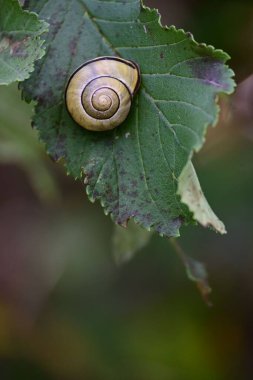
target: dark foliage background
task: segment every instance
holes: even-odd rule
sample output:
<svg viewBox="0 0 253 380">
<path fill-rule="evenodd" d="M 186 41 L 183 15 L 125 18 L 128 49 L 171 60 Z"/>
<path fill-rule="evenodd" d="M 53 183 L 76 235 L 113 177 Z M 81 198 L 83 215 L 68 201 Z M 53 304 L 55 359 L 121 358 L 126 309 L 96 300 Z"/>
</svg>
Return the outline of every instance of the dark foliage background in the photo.
<svg viewBox="0 0 253 380">
<path fill-rule="evenodd" d="M 233 57 L 231 63 L 240 84 L 230 104 L 224 98 L 220 123 L 215 129 L 209 131 L 206 145 L 201 153 L 195 156 L 194 162 L 208 200 L 227 226 L 228 233 L 224 238 L 199 227 L 184 228 L 180 242 L 189 255 L 206 262 L 214 291 L 212 297 L 214 307 L 210 309 L 202 302 L 193 284 L 188 282 L 178 258 L 164 239 L 153 237 L 151 243 L 128 264 L 120 268 L 116 266 L 111 254 L 111 236 L 113 227 L 109 218 L 105 217 L 99 205 L 93 205 L 88 202 L 81 185 L 65 175 L 61 167 L 52 163 L 36 140 L 36 132 L 29 128 L 32 107 L 21 102 L 16 87 L 0 87 L 0 355 L 0 377 L 5 380 L 40 379 L 79 380 L 83 379 L 106 380 L 122 379 L 143 380 L 247 380 L 252 378 L 253 332 L 252 328 L 253 296 L 252 268 L 253 264 L 253 224 L 252 217 L 253 169 L 252 163 L 253 135 L 252 95 L 253 89 L 252 69 L 253 65 L 253 5 L 251 1 L 186 0 L 156 1 L 148 0 L 146 4 L 160 9 L 163 23 L 174 24 L 192 32 L 198 41 L 203 41 L 225 50 Z"/>
</svg>

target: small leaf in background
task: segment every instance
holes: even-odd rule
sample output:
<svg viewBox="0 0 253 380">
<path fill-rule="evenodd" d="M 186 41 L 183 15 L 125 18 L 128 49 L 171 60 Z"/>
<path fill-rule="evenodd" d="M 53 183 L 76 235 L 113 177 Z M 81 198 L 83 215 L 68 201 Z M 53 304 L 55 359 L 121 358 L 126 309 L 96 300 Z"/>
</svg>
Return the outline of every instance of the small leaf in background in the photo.
<svg viewBox="0 0 253 380">
<path fill-rule="evenodd" d="M 136 252 L 140 250 L 147 245 L 150 240 L 152 236 L 152 232 L 148 231 L 137 225 L 131 220 L 128 224 L 127 229 L 117 225 L 114 226 L 113 239 L 113 254 L 117 263 L 122 264 L 130 260 L 134 256 Z"/>
<path fill-rule="evenodd" d="M 195 282 L 201 294 L 203 299 L 207 305 L 211 307 L 212 304 L 209 298 L 210 294 L 212 291 L 208 281 L 208 274 L 205 265 L 201 262 L 196 260 L 189 256 L 184 252 L 182 248 L 176 240 L 173 238 L 168 240 L 175 251 L 185 267 L 188 278 L 192 281 Z"/>
<path fill-rule="evenodd" d="M 34 70 L 34 62 L 39 59 L 44 55 L 43 40 L 39 37 L 47 30 L 48 26 L 47 23 L 38 19 L 37 15 L 23 10 L 17 0 L 0 0 L 0 84 L 8 84 L 17 81 L 22 81 L 28 78 L 30 73 Z"/>
<path fill-rule="evenodd" d="M 208 280 L 208 274 L 205 265 L 201 262 L 196 260 L 189 256 L 185 255 L 184 259 L 184 263 L 188 277 L 190 280 L 195 282 L 206 304 L 210 307 L 212 306 L 212 302 L 211 302 L 209 297 L 212 290 L 209 285 Z"/>
<path fill-rule="evenodd" d="M 132 0 L 128 2 L 88 0 L 75 0 L 71 2 L 64 0 L 30 0 L 29 9 L 38 13 L 39 17 L 49 22 L 50 30 L 46 41 L 47 53 L 36 65 L 36 70 L 23 87 L 23 94 L 26 99 L 37 101 L 34 123 L 47 150 L 54 160 L 64 160 L 67 173 L 84 180 L 90 201 L 100 200 L 106 214 L 110 214 L 117 225 L 125 225 L 131 217 L 138 224 L 168 237 L 179 236 L 179 229 L 182 223 L 193 221 L 188 208 L 180 203 L 177 193 L 177 185 L 179 176 L 194 152 L 200 149 L 203 144 L 207 126 L 216 124 L 218 115 L 216 99 L 220 93 L 231 93 L 234 88 L 233 73 L 225 64 L 229 57 L 226 53 L 196 42 L 190 33 L 186 33 L 173 27 L 165 28 L 161 26 L 158 12 L 143 6 L 141 1 Z M 121 126 L 111 131 L 98 133 L 84 130 L 73 121 L 67 112 L 64 99 L 65 88 L 70 76 L 74 70 L 88 60 L 101 56 L 117 56 L 134 61 L 139 64 L 141 72 L 141 87 L 135 98 L 128 118 Z"/>
<path fill-rule="evenodd" d="M 205 227 L 211 227 L 217 232 L 223 234 L 227 233 L 224 225 L 218 218 L 214 213 L 207 201 L 204 195 L 202 190 L 195 170 L 192 162 L 189 162 L 183 170 L 179 178 L 178 185 L 178 193 L 181 198 L 181 202 L 187 205 L 189 209 L 193 214 L 194 219 L 198 222 Z"/>
<path fill-rule="evenodd" d="M 11 164 L 16 165 L 25 171 L 32 186 L 36 194 L 42 201 L 55 203 L 59 200 L 60 194 L 55 178 L 49 169 L 42 145 L 38 141 L 37 134 L 34 129 L 29 128 L 32 112 L 32 106 L 26 104 L 20 100 L 18 89 L 16 83 L 6 87 L 0 87 L 0 164 Z"/>
</svg>

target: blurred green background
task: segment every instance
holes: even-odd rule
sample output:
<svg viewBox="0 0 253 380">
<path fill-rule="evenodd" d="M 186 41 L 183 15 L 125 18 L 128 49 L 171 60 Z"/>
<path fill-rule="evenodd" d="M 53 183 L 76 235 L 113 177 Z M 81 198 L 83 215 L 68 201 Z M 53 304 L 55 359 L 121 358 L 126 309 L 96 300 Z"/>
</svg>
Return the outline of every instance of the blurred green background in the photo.
<svg viewBox="0 0 253 380">
<path fill-rule="evenodd" d="M 210 309 L 203 302 L 192 283 L 186 278 L 183 266 L 165 239 L 154 236 L 149 245 L 136 255 L 134 259 L 122 267 L 117 266 L 112 256 L 111 242 L 113 227 L 110 218 L 106 217 L 98 204 L 93 205 L 88 202 L 82 185 L 66 176 L 62 167 L 51 162 L 30 126 L 32 106 L 22 102 L 16 85 L 0 88 L 0 339 L 0 380 L 40 379 L 47 380 L 247 380 L 253 379 L 253 329 L 252 325 L 253 307 L 253 221 L 252 217 L 253 171 L 253 80 L 250 76 L 253 72 L 253 1 L 190 0 L 164 1 L 149 1 L 145 4 L 161 9 L 163 23 L 174 24 L 192 32 L 197 40 L 224 49 L 232 56 L 231 65 L 240 84 L 236 93 L 230 100 L 223 99 L 220 124 L 208 132 L 206 147 L 193 159 L 204 191 L 211 205 L 227 226 L 228 234 L 222 237 L 200 227 L 186 227 L 182 229 L 181 245 L 188 254 L 206 263 L 213 291 L 212 298 L 215 307 Z"/>
</svg>

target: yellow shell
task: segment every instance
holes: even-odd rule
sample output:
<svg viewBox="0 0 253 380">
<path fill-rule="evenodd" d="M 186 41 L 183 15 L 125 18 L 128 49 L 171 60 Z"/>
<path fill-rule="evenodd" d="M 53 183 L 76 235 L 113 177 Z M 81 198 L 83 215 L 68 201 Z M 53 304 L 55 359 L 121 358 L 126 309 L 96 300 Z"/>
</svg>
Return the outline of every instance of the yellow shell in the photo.
<svg viewBox="0 0 253 380">
<path fill-rule="evenodd" d="M 75 71 L 68 82 L 65 95 L 67 108 L 70 114 L 76 123 L 86 129 L 94 131 L 104 131 L 112 129 L 118 126 L 125 120 L 129 113 L 133 97 L 139 86 L 140 80 L 140 73 L 138 65 L 133 62 L 115 57 L 101 57 L 87 62 Z"/>
</svg>

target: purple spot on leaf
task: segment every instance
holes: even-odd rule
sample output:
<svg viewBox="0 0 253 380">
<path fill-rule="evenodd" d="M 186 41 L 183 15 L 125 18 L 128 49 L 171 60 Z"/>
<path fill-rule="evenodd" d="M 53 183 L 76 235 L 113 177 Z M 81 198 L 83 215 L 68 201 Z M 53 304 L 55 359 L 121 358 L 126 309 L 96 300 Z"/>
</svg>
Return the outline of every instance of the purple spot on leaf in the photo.
<svg viewBox="0 0 253 380">
<path fill-rule="evenodd" d="M 225 81 L 224 74 L 224 66 L 223 62 L 214 59 L 209 57 L 202 57 L 204 58 L 190 60 L 187 64 L 191 69 L 193 73 L 194 77 L 204 80 L 208 84 L 218 88 L 222 90 L 228 90 L 228 85 Z"/>
</svg>

